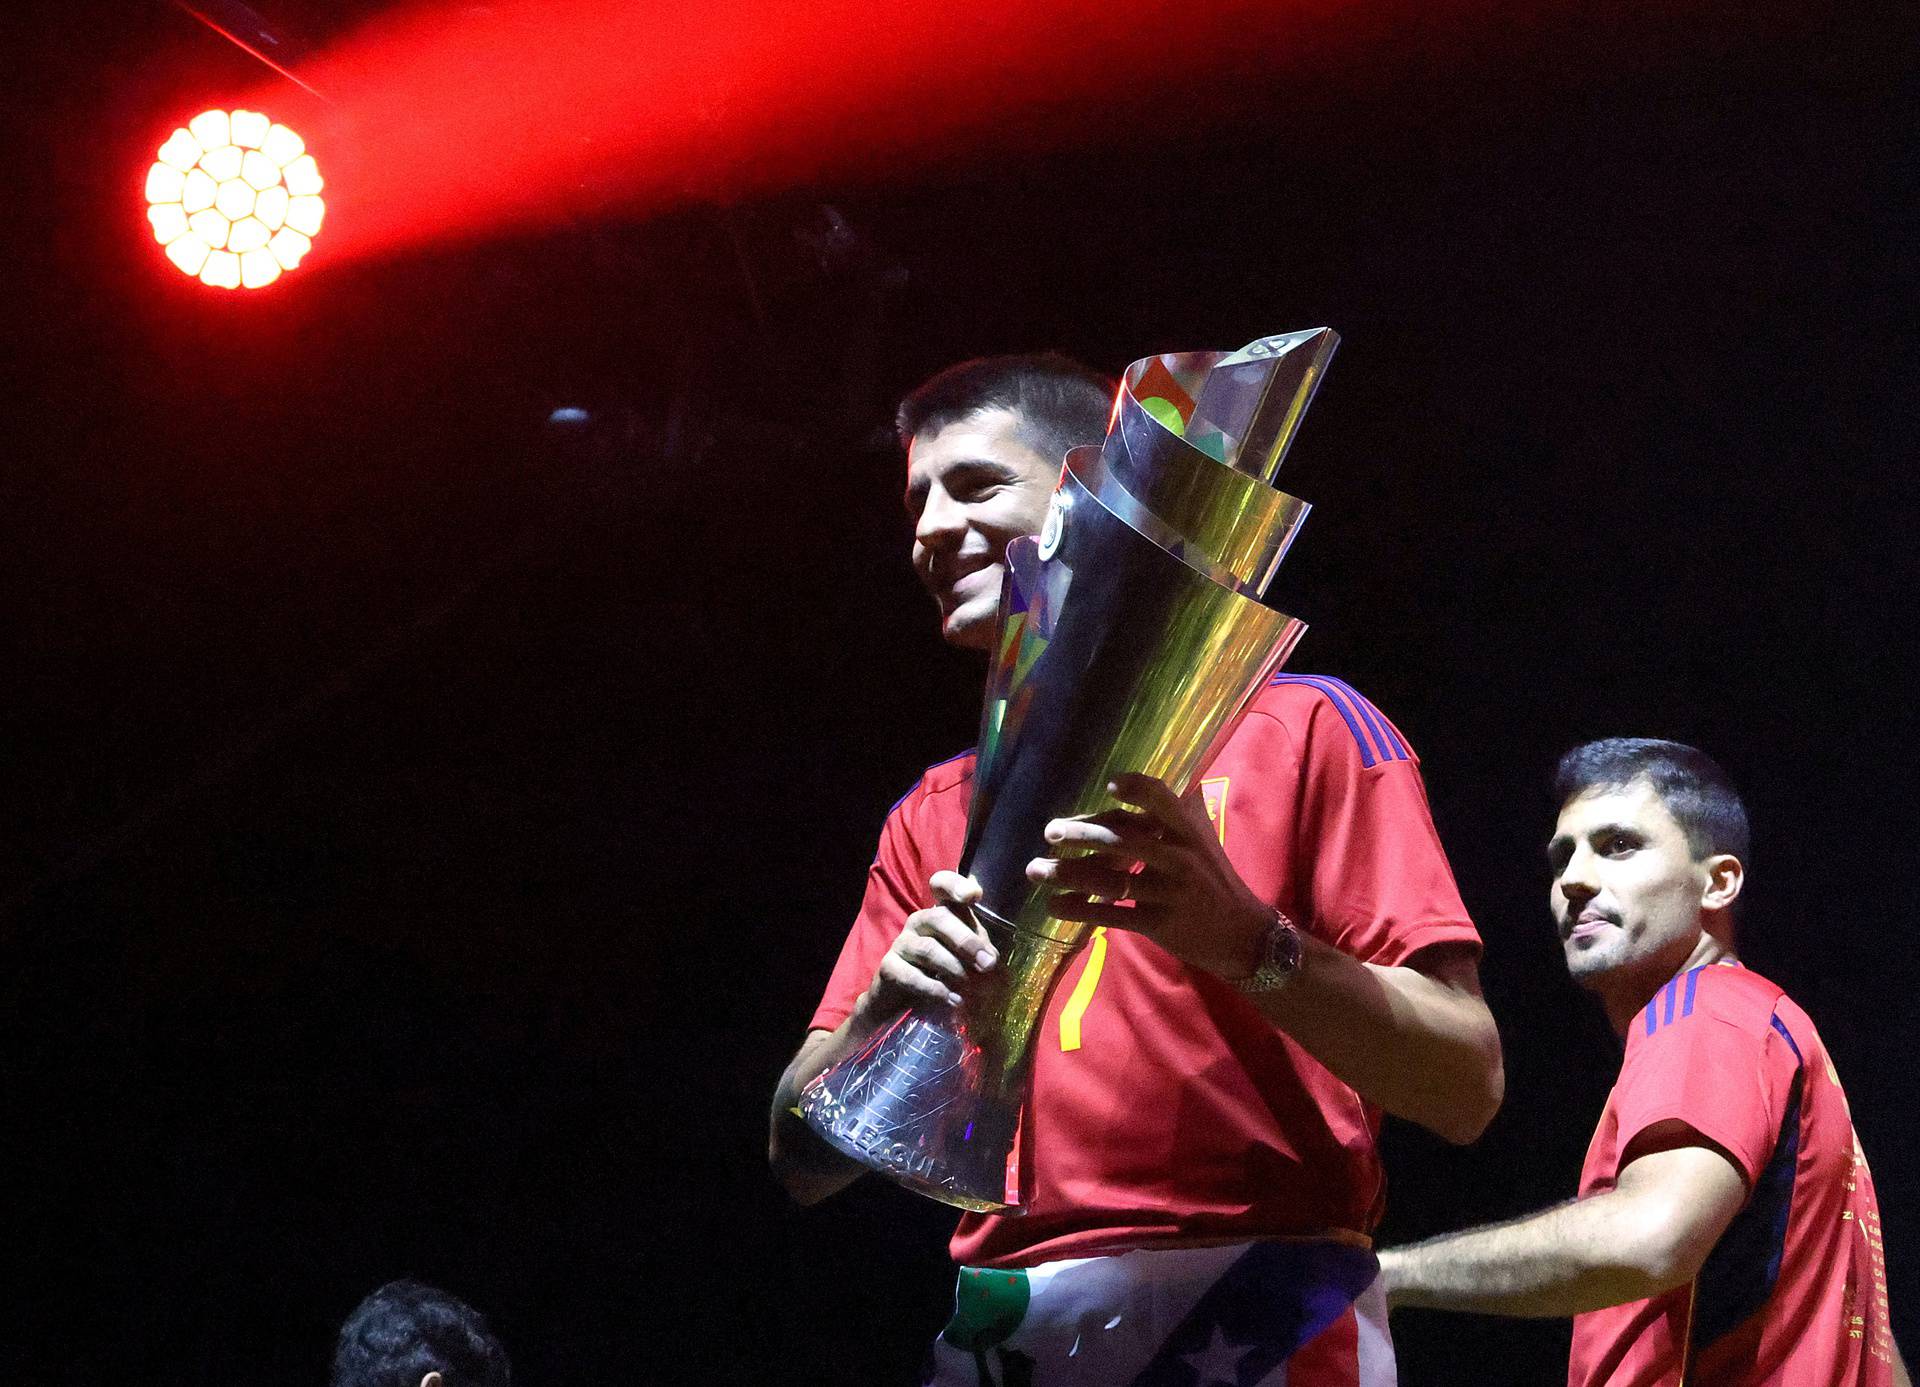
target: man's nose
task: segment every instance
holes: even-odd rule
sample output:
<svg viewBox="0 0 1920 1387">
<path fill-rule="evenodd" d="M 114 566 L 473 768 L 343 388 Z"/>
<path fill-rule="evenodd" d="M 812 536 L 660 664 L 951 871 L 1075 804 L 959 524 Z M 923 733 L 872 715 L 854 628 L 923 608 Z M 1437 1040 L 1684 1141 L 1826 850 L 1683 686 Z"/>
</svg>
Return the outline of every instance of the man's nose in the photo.
<svg viewBox="0 0 1920 1387">
<path fill-rule="evenodd" d="M 965 533 L 966 525 L 963 508 L 941 488 L 936 486 L 930 490 L 915 524 L 915 540 L 925 548 L 937 549 L 949 546 Z"/>
<path fill-rule="evenodd" d="M 1556 887 L 1572 906 L 1578 907 L 1598 893 L 1597 883 L 1592 879 L 1590 855 L 1577 851 L 1561 871 L 1556 880 Z"/>
</svg>

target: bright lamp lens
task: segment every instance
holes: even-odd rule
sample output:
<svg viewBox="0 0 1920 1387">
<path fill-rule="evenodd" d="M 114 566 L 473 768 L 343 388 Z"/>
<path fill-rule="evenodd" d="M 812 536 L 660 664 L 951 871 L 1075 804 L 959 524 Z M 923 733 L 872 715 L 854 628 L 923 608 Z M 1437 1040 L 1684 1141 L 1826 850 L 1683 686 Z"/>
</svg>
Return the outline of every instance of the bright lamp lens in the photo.
<svg viewBox="0 0 1920 1387">
<path fill-rule="evenodd" d="M 154 236 L 177 269 L 215 288 L 265 287 L 299 264 L 320 229 L 324 208 L 319 168 L 298 134 L 258 112 L 211 110 L 199 114 L 164 141 L 146 179 L 147 217 Z"/>
</svg>

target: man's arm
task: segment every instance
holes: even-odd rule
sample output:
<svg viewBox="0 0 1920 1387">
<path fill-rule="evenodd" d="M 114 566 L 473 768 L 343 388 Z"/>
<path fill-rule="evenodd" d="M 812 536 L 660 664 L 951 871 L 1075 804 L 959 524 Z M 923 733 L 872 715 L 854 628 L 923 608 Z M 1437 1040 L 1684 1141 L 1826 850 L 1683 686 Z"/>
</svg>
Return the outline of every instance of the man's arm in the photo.
<svg viewBox="0 0 1920 1387">
<path fill-rule="evenodd" d="M 775 1091 L 770 1117 L 769 1162 L 775 1177 L 797 1203 L 810 1206 L 840 1191 L 864 1173 L 864 1167 L 820 1140 L 805 1124 L 798 1111 L 799 1096 L 812 1079 L 857 1049 L 865 1033 L 851 1016 L 833 1031 L 811 1030 L 781 1076 Z"/>
<path fill-rule="evenodd" d="M 1286 986 L 1250 997 L 1257 1007 L 1363 1098 L 1458 1145 L 1476 1141 L 1498 1110 L 1504 1093 L 1504 1071 L 1497 1028 L 1481 994 L 1475 952 L 1467 945 L 1428 948 L 1404 966 L 1388 967 L 1363 962 L 1303 933 L 1301 970 Z"/>
<path fill-rule="evenodd" d="M 1691 1281 L 1746 1197 L 1745 1179 L 1731 1157 L 1676 1122 L 1641 1135 L 1637 1147 L 1684 1141 L 1635 1157 L 1620 1173 L 1615 1189 L 1502 1224 L 1491 1225 L 1380 1253 L 1382 1283 L 1393 1305 L 1534 1317 L 1567 1316 L 1652 1297 Z"/>
<path fill-rule="evenodd" d="M 1480 993 L 1475 955 L 1468 947 L 1431 947 L 1399 967 L 1364 963 L 1303 933 L 1303 965 L 1284 987 L 1249 999 L 1360 1096 L 1457 1144 L 1475 1140 L 1498 1110 L 1505 1078 L 1497 1029 Z M 1179 799 L 1157 778 L 1129 775 L 1116 779 L 1115 793 L 1139 809 L 1051 823 L 1046 833 L 1056 852 L 1084 851 L 1090 855 L 1035 859 L 1028 877 L 1062 889 L 1051 907 L 1058 916 L 1141 932 L 1185 962 L 1231 980 L 1250 976 L 1274 912 L 1237 876 L 1198 798 Z"/>
<path fill-rule="evenodd" d="M 996 955 L 986 935 L 954 910 L 979 898 L 977 885 L 952 873 L 936 873 L 930 884 L 938 904 L 909 916 L 845 1021 L 832 1031 L 812 1029 L 777 1083 L 770 1114 L 769 1162 L 776 1178 L 796 1201 L 809 1206 L 839 1191 L 863 1174 L 866 1168 L 819 1139 L 795 1111 L 804 1088 L 813 1078 L 857 1051 L 908 1006 L 947 1007 L 957 1005 L 969 979 L 996 964 Z"/>
</svg>

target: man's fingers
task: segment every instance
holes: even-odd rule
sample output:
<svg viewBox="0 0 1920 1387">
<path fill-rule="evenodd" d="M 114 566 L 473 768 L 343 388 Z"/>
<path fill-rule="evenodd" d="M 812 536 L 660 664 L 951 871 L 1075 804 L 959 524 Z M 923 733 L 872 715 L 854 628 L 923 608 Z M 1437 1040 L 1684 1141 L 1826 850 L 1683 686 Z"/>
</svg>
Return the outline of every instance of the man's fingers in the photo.
<svg viewBox="0 0 1920 1387">
<path fill-rule="evenodd" d="M 894 951 L 890 951 L 883 959 L 880 966 L 881 975 L 889 985 L 909 998 L 936 1005 L 957 1006 L 962 1000 L 959 994 L 939 979 L 929 975 Z"/>
<path fill-rule="evenodd" d="M 1123 833 L 1134 832 L 1151 836 L 1156 835 L 1160 827 L 1158 819 L 1146 810 L 1119 805 L 1083 817 L 1085 821 L 1103 824 Z"/>
<path fill-rule="evenodd" d="M 992 966 L 998 955 L 984 931 L 958 916 L 951 910 L 943 906 L 917 912 L 908 918 L 908 931 L 940 939 L 950 949 L 954 957 L 972 960 L 976 967 L 982 970 Z"/>
<path fill-rule="evenodd" d="M 942 939 L 923 932 L 909 932 L 903 934 L 895 946 L 894 953 L 928 975 L 938 975 L 958 982 L 965 980 L 968 970 L 957 953 Z"/>
<path fill-rule="evenodd" d="M 1127 842 L 1156 839 L 1159 835 L 1160 825 L 1154 817 L 1140 810 L 1117 807 L 1095 813 L 1050 820 L 1045 830 L 1050 841 L 1054 831 L 1071 826 L 1095 828 L 1105 832 L 1110 841 Z"/>
<path fill-rule="evenodd" d="M 1132 804 L 1157 816 L 1164 817 L 1178 808 L 1179 799 L 1165 782 L 1155 777 L 1137 773 L 1123 772 L 1116 774 L 1109 788 L 1124 803 Z"/>
<path fill-rule="evenodd" d="M 929 880 L 930 889 L 939 905 L 964 912 L 982 900 L 983 891 L 976 879 L 951 871 L 938 871 Z M 981 969 L 991 967 L 997 960 L 997 953 L 984 931 L 962 919 L 962 927 L 968 931 L 968 938 L 955 940 L 956 947 L 963 956 L 972 958 Z M 948 911 L 948 919 L 960 918 Z"/>
<path fill-rule="evenodd" d="M 1159 883 L 1143 873 L 1136 873 L 1106 857 L 1080 857 L 1066 859 L 1046 858 L 1036 859 L 1029 863 L 1026 872 L 1028 879 L 1037 883 L 1050 883 L 1061 891 L 1104 897 L 1110 899 L 1157 900 Z"/>
<path fill-rule="evenodd" d="M 1169 829 L 1205 834 L 1210 828 L 1203 803 L 1195 794 L 1183 799 L 1162 781 L 1154 777 L 1135 773 L 1118 773 L 1109 788 L 1122 802 L 1135 805 Z"/>
<path fill-rule="evenodd" d="M 1169 867 L 1176 862 L 1182 851 L 1181 847 L 1137 826 L 1117 828 L 1098 817 L 1083 819 L 1057 819 L 1049 822 L 1044 832 L 1046 842 L 1057 851 L 1082 850 L 1145 863 L 1151 867 Z"/>
<path fill-rule="evenodd" d="M 930 888 L 936 900 L 943 904 L 965 906 L 976 904 L 981 899 L 982 889 L 975 879 L 950 871 L 940 871 L 933 874 L 929 881 Z"/>
</svg>

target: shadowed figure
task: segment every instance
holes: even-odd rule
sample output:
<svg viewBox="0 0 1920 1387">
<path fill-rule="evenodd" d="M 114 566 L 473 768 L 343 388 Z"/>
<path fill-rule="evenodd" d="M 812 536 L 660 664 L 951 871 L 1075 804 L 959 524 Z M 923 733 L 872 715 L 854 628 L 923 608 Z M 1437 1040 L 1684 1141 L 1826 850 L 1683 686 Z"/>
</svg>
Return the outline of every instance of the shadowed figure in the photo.
<svg viewBox="0 0 1920 1387">
<path fill-rule="evenodd" d="M 365 1298 L 343 1324 L 334 1357 L 329 1387 L 511 1387 L 511 1369 L 506 1353 L 481 1314 L 451 1294 L 414 1281 L 400 1280 L 386 1284 Z"/>
</svg>

